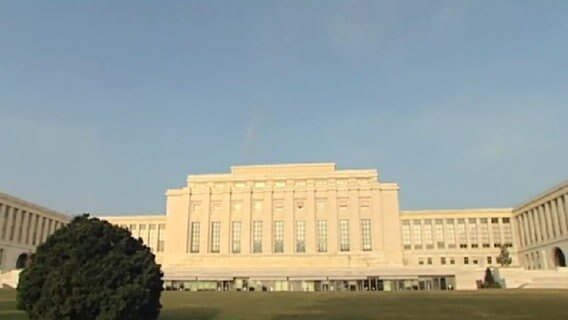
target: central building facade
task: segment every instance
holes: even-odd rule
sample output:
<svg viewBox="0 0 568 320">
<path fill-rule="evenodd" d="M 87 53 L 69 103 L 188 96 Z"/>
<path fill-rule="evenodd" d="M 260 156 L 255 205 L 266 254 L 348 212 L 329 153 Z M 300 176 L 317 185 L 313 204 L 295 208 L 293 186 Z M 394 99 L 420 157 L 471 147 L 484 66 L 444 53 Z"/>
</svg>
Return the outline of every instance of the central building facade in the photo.
<svg viewBox="0 0 568 320">
<path fill-rule="evenodd" d="M 171 269 L 182 268 L 214 271 L 257 268 L 265 271 L 303 268 L 315 270 L 332 266 L 338 268 L 367 267 L 381 265 L 402 265 L 402 250 L 398 201 L 398 188 L 396 184 L 379 182 L 377 170 L 336 170 L 334 163 L 314 164 L 257 166 L 244 166 L 232 167 L 229 174 L 189 176 L 186 187 L 168 190 L 166 211 L 167 245 L 163 264 Z"/>
</svg>

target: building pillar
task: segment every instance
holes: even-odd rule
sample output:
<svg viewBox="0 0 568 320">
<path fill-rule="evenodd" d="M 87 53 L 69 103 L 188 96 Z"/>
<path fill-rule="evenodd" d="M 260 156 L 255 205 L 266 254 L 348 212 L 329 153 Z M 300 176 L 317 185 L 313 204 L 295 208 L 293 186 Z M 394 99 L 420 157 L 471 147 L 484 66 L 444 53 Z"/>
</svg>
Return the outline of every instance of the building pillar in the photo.
<svg viewBox="0 0 568 320">
<path fill-rule="evenodd" d="M 16 209 L 12 206 L 8 206 L 7 205 L 6 210 L 8 213 L 7 217 L 6 230 L 4 237 L 5 241 L 13 241 L 13 236 L 14 238 L 13 231 L 13 226 L 14 222 L 13 211 Z"/>
<path fill-rule="evenodd" d="M 558 217 L 555 208 L 553 208 L 553 202 L 551 202 L 555 200 L 549 200 L 551 201 L 547 201 L 545 205 L 548 212 L 551 218 L 551 226 L 553 237 L 554 238 L 558 237 L 560 234 L 560 227 Z"/>
<path fill-rule="evenodd" d="M 563 236 L 568 234 L 568 220 L 566 215 L 565 214 L 563 206 L 562 196 L 556 198 L 554 206 L 554 210 L 556 211 L 559 218 L 560 229 Z"/>
<path fill-rule="evenodd" d="M 539 243 L 544 239 L 542 233 L 543 230 L 540 217 L 540 213 L 539 206 L 531 211 L 532 216 L 535 227 L 536 235 L 536 239 L 535 243 Z"/>
</svg>

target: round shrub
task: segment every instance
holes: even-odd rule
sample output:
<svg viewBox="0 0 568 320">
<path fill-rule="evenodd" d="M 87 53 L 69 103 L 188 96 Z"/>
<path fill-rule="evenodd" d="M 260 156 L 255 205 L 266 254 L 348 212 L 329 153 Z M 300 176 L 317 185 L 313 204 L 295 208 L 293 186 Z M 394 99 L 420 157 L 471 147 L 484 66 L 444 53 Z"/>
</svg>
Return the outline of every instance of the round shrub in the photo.
<svg viewBox="0 0 568 320">
<path fill-rule="evenodd" d="M 83 215 L 73 219 L 70 224 L 58 230 L 48 238 L 46 242 L 37 247 L 36 253 L 31 257 L 31 262 L 21 273 L 17 290 L 17 298 L 18 308 L 27 312 L 30 319 L 79 319 L 83 320 L 98 319 L 157 319 L 161 306 L 159 300 L 163 289 L 162 272 L 149 248 L 138 239 L 132 238 L 129 231 L 98 219 Z"/>
</svg>

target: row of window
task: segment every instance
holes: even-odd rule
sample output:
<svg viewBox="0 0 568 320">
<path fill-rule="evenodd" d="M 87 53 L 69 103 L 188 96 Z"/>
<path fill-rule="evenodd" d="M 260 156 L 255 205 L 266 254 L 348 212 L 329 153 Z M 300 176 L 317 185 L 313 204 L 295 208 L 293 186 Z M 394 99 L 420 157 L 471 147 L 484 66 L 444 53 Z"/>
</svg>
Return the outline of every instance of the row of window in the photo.
<svg viewBox="0 0 568 320">
<path fill-rule="evenodd" d="M 349 198 L 337 198 L 337 207 L 339 211 L 347 210 L 349 206 Z M 315 209 L 319 212 L 326 210 L 327 204 L 327 199 L 316 199 L 315 204 Z M 359 207 L 363 210 L 368 209 L 371 205 L 371 200 L 367 198 L 361 198 L 358 203 Z M 260 200 L 253 201 L 251 210 L 258 211 L 262 211 L 264 207 L 264 201 Z M 284 200 L 275 200 L 273 203 L 273 211 L 284 211 Z M 298 211 L 302 211 L 305 207 L 305 199 L 297 199 L 294 203 L 294 208 Z M 219 201 L 215 201 L 210 204 L 210 211 L 217 212 L 222 210 L 222 203 Z M 242 211 L 243 205 L 242 201 L 233 201 L 231 205 L 234 212 Z M 193 202 L 191 206 L 191 210 L 196 213 L 201 211 L 201 202 Z"/>
<path fill-rule="evenodd" d="M 130 230 L 133 237 L 142 239 L 143 243 L 150 247 L 152 251 L 159 252 L 163 252 L 165 244 L 164 240 L 165 236 L 165 224 L 119 224 L 120 227 L 126 228 Z"/>
<path fill-rule="evenodd" d="M 51 234 L 56 230 L 62 227 L 64 223 L 24 210 L 4 204 L 0 203 L 0 234 L 1 240 L 16 242 L 21 244 L 30 245 L 38 245 L 46 239 Z"/>
<path fill-rule="evenodd" d="M 425 219 L 402 220 L 402 227 L 403 248 L 406 250 L 438 249 L 471 248 L 485 248 L 506 246 L 511 248 L 513 243 L 511 223 L 510 218 L 506 217 L 500 218 L 492 218 Z"/>
<path fill-rule="evenodd" d="M 545 241 L 568 234 L 568 195 L 564 194 L 556 198 L 541 204 L 521 214 L 516 216 L 518 229 L 522 243 L 526 246 Z"/>
<path fill-rule="evenodd" d="M 191 184 L 192 189 L 198 190 L 204 187 L 210 187 L 222 189 L 228 187 L 234 187 L 238 188 L 249 187 L 261 188 L 270 187 L 302 187 L 313 186 L 317 187 L 336 186 L 361 185 L 367 185 L 370 183 L 376 183 L 376 179 L 372 178 L 367 179 L 336 179 L 308 181 L 309 180 L 277 180 L 272 182 L 262 181 L 240 181 L 232 183 L 224 183 L 220 182 L 213 185 L 208 186 L 201 184 Z"/>
<path fill-rule="evenodd" d="M 467 257 L 467 256 L 462 259 L 464 265 L 478 265 L 482 263 L 481 258 L 479 257 Z M 456 263 L 456 257 L 439 257 L 439 265 L 448 265 L 446 264 L 455 265 Z M 419 258 L 418 265 L 432 265 L 435 263 L 433 257 L 427 257 L 425 258 Z M 498 257 L 486 256 L 485 264 L 490 265 L 498 263 Z"/>
<path fill-rule="evenodd" d="M 272 253 L 284 253 L 284 241 L 285 237 L 284 228 L 284 221 L 276 219 L 273 223 Z M 328 251 L 327 220 L 317 220 L 315 228 L 316 246 L 317 252 L 324 253 Z M 342 252 L 349 252 L 351 248 L 350 239 L 350 231 L 349 220 L 340 218 L 338 227 L 339 229 L 339 250 Z M 306 223 L 303 219 L 295 222 L 295 253 L 306 253 Z M 263 221 L 252 221 L 252 253 L 263 253 Z M 200 222 L 192 222 L 190 226 L 190 236 L 189 253 L 200 253 L 201 226 Z M 215 221 L 211 223 L 211 230 L 209 242 L 209 253 L 220 253 L 220 238 L 221 222 Z M 233 221 L 231 224 L 231 253 L 236 254 L 241 253 L 241 221 Z M 361 219 L 362 251 L 372 251 L 371 219 Z"/>
</svg>

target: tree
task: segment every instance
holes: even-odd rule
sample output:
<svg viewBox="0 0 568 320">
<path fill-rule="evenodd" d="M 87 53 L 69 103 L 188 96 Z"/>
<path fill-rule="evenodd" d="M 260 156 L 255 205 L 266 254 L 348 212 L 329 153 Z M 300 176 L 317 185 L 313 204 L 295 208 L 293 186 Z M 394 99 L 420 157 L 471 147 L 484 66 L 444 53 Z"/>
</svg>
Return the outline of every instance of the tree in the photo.
<svg viewBox="0 0 568 320">
<path fill-rule="evenodd" d="M 38 247 L 30 265 L 23 270 L 20 276 L 17 295 L 18 308 L 27 312 L 30 319 L 79 319 L 83 320 L 98 319 L 157 319 L 161 306 L 159 300 L 163 289 L 162 272 L 149 248 L 138 239 L 134 239 L 128 230 L 112 225 L 108 222 L 82 215 L 73 219 L 70 224 L 58 230 Z"/>
<path fill-rule="evenodd" d="M 502 267 L 506 267 L 511 265 L 512 261 L 507 246 L 501 246 L 500 250 L 500 254 L 497 259 L 497 261 Z"/>
<path fill-rule="evenodd" d="M 481 286 L 481 288 L 501 288 L 501 285 L 495 281 L 493 274 L 490 268 L 487 268 L 486 267 L 484 280 Z"/>
</svg>

